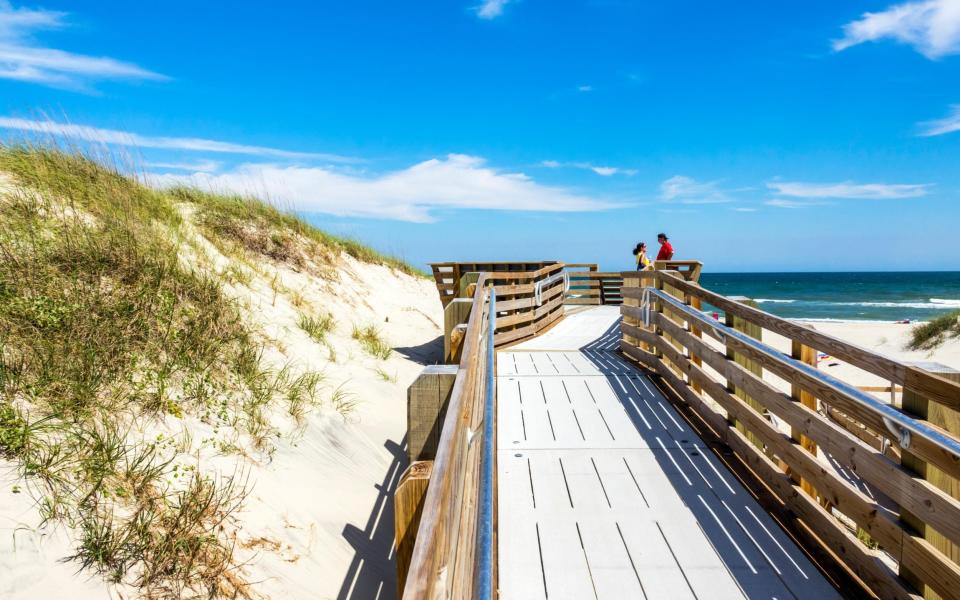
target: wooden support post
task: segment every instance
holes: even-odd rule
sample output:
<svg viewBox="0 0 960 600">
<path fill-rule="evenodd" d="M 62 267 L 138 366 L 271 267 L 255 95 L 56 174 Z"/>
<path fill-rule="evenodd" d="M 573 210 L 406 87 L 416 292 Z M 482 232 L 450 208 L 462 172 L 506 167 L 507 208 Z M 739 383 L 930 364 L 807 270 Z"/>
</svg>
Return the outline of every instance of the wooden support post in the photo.
<svg viewBox="0 0 960 600">
<path fill-rule="evenodd" d="M 462 275 L 460 279 L 458 292 L 457 295 L 460 298 L 472 298 L 480 275 L 480 272 L 467 272 Z"/>
<path fill-rule="evenodd" d="M 643 285 L 643 281 L 638 275 L 635 277 L 624 276 L 624 287 L 639 288 Z M 639 307 L 640 301 L 637 299 L 624 297 L 623 305 Z M 624 323 L 638 327 L 642 325 L 638 319 L 625 316 L 623 318 Z M 636 338 L 622 334 L 622 340 L 628 344 L 633 346 L 637 346 L 639 342 Z M 645 345 L 641 345 L 642 348 L 647 349 Z"/>
<path fill-rule="evenodd" d="M 406 581 L 421 517 L 425 497 L 433 467 L 433 460 L 413 462 L 402 475 L 394 495 L 397 586 L 397 600 L 401 599 Z"/>
<path fill-rule="evenodd" d="M 467 322 L 472 306 L 472 299 L 466 298 L 454 298 L 444 309 L 444 362 L 448 363 L 452 362 L 451 343 L 451 334 L 456 326 Z"/>
<path fill-rule="evenodd" d="M 699 297 L 688 294 L 685 297 L 685 302 L 697 311 L 702 311 L 702 302 Z M 690 329 L 692 334 L 698 338 L 702 338 L 702 330 L 692 323 Z M 695 354 L 690 353 L 692 363 L 698 366 L 702 366 L 702 359 Z M 695 392 L 702 393 L 702 385 L 698 382 L 694 382 L 692 386 Z"/>
<path fill-rule="evenodd" d="M 431 460 L 435 457 L 448 401 L 452 390 L 458 369 L 456 365 L 432 365 L 426 367 L 408 389 L 408 409 L 407 413 L 408 427 L 408 454 L 411 463 L 421 460 Z"/>
<path fill-rule="evenodd" d="M 956 437 L 960 437 L 960 412 L 948 408 L 939 403 L 931 401 L 910 389 L 904 388 L 902 402 L 902 410 L 945 430 Z M 960 481 L 918 458 L 908 450 L 902 450 L 901 465 L 955 498 L 960 498 Z M 912 514 L 904 510 L 901 514 L 901 519 L 913 528 L 935 547 L 956 563 L 960 563 L 960 547 L 948 541 L 945 537 Z M 931 362 L 907 363 L 955 382 L 960 382 L 960 371 L 947 366 Z M 938 599 L 942 597 L 925 585 L 918 575 L 901 566 L 900 575 L 923 593 L 924 598 Z"/>
<path fill-rule="evenodd" d="M 762 328 L 758 325 L 736 316 L 726 313 L 725 318 L 727 326 L 747 334 L 755 339 L 762 341 Z M 763 369 L 761 364 L 731 350 L 728 345 L 726 353 L 728 359 L 733 360 L 751 372 L 762 378 Z M 728 389 L 761 414 L 764 412 L 763 406 L 758 402 L 754 400 L 741 388 L 728 385 Z M 751 432 L 741 423 L 734 420 L 736 428 L 744 434 L 757 447 L 763 449 L 764 445 L 760 439 Z M 757 304 L 748 298 L 740 297 L 730 297 L 732 299 L 756 308 Z"/>
<path fill-rule="evenodd" d="M 795 359 L 817 368 L 817 351 L 796 341 L 792 342 L 791 356 Z M 813 395 L 794 383 L 791 388 L 791 397 L 796 401 L 813 410 L 817 410 L 817 400 Z M 791 435 L 792 439 L 798 442 L 803 448 L 814 456 L 817 456 L 817 444 L 806 436 L 799 433 L 796 428 L 792 428 Z M 799 478 L 801 488 L 810 496 L 816 498 L 817 492 L 809 481 Z M 791 476 L 796 481 L 798 477 Z"/>
</svg>

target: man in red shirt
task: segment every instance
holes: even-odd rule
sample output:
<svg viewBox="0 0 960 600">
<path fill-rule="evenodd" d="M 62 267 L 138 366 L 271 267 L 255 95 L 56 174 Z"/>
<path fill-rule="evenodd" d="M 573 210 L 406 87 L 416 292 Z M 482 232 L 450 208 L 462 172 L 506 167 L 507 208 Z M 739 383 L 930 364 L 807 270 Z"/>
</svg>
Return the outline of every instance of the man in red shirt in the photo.
<svg viewBox="0 0 960 600">
<path fill-rule="evenodd" d="M 656 259 L 658 261 L 671 260 L 674 254 L 674 250 L 665 233 L 659 233 L 657 237 L 658 242 L 661 246 Z"/>
</svg>

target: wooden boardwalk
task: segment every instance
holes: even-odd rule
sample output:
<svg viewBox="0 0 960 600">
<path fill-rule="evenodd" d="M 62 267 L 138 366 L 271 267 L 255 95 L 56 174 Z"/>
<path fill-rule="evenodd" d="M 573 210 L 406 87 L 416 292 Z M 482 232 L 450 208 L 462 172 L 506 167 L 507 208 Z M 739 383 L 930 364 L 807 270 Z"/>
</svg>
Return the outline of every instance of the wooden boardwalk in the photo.
<svg viewBox="0 0 960 600">
<path fill-rule="evenodd" d="M 809 598 L 827 599 L 840 597 L 788 537 L 704 445 L 646 377 L 616 353 L 620 340 L 618 307 L 602 306 L 571 314 L 551 331 L 498 354 L 498 493 L 500 597 L 506 600 L 556 599 Z"/>
</svg>

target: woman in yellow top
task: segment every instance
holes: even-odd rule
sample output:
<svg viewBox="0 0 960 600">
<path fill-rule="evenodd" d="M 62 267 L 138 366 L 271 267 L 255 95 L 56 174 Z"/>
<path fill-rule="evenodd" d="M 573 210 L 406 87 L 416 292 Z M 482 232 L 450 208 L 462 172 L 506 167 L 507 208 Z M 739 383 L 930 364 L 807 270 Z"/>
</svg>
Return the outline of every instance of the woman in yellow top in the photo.
<svg viewBox="0 0 960 600">
<path fill-rule="evenodd" d="M 646 253 L 646 246 L 644 242 L 639 242 L 633 252 L 636 258 L 636 270 L 640 271 L 651 268 L 652 264 Z"/>
</svg>

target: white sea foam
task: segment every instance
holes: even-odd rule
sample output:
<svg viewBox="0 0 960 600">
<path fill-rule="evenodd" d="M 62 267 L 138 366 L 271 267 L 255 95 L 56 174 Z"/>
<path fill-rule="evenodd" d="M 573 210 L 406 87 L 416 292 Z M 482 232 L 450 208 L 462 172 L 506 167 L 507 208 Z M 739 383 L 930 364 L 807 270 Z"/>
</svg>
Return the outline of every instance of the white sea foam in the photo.
<svg viewBox="0 0 960 600">
<path fill-rule="evenodd" d="M 873 302 L 869 301 L 863 302 L 835 302 L 823 303 L 834 306 L 852 306 L 867 307 L 890 308 L 940 309 L 951 308 L 955 307 L 960 308 L 960 300 L 951 300 L 931 298 L 929 302 Z"/>
<path fill-rule="evenodd" d="M 790 299 L 776 299 L 758 298 L 753 301 L 760 303 L 787 303 L 787 304 L 796 302 L 796 300 Z"/>
<path fill-rule="evenodd" d="M 960 308 L 960 299 L 950 299 L 930 298 L 929 300 L 931 304 L 946 307 L 953 307 Z"/>
</svg>

